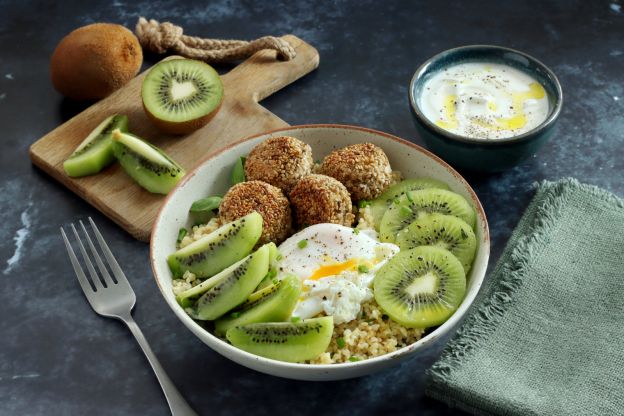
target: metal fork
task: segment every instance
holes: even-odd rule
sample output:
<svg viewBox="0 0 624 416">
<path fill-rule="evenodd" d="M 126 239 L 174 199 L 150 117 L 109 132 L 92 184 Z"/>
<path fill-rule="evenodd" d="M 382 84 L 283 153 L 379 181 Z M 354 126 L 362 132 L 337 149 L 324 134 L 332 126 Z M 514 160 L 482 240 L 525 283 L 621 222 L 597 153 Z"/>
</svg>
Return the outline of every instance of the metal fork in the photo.
<svg viewBox="0 0 624 416">
<path fill-rule="evenodd" d="M 71 226 L 91 279 L 86 276 L 63 229 L 61 231 L 70 259 L 81 287 L 93 309 L 100 315 L 121 320 L 126 324 L 136 339 L 152 367 L 160 384 L 173 416 L 192 416 L 197 415 L 178 391 L 155 356 L 143 334 L 132 317 L 131 312 L 136 300 L 135 294 L 123 272 L 98 229 L 92 219 L 88 217 L 91 227 L 114 278 L 109 273 L 81 220 L 80 224 L 90 250 L 91 256 L 95 259 L 100 275 L 96 271 L 74 225 Z"/>
</svg>

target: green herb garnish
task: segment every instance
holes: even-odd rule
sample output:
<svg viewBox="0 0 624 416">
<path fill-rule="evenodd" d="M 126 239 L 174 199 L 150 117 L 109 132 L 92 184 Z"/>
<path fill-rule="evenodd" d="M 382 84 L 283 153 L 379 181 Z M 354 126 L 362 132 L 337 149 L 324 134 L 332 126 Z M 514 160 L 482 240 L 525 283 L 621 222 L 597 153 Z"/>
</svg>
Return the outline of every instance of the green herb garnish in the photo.
<svg viewBox="0 0 624 416">
<path fill-rule="evenodd" d="M 364 208 L 371 205 L 371 201 L 365 200 L 360 200 L 358 204 L 358 208 Z"/>
<path fill-rule="evenodd" d="M 350 358 L 349 356 L 349 361 L 352 362 L 356 362 L 362 360 L 358 357 L 352 356 Z"/>
<path fill-rule="evenodd" d="M 413 211 L 408 207 L 404 205 L 400 207 L 400 211 L 401 215 L 405 216 L 409 216 L 413 214 Z"/>
<path fill-rule="evenodd" d="M 297 316 L 293 316 L 291 319 L 291 320 L 292 323 L 296 323 L 302 320 L 301 319 L 301 318 Z"/>
<path fill-rule="evenodd" d="M 183 239 L 188 233 L 187 229 L 185 228 L 180 228 L 179 231 L 177 239 L 177 243 L 180 244 Z"/>
<path fill-rule="evenodd" d="M 307 240 L 305 239 L 301 240 L 297 243 L 297 246 L 301 249 L 305 248 L 307 245 Z"/>
<path fill-rule="evenodd" d="M 368 267 L 365 265 L 359 265 L 358 268 L 358 272 L 361 273 L 368 273 L 369 271 Z"/>
<path fill-rule="evenodd" d="M 240 312 L 236 311 L 234 312 L 232 312 L 230 316 L 233 318 L 237 318 L 240 317 Z"/>
<path fill-rule="evenodd" d="M 196 201 L 191 205 L 190 212 L 196 213 L 200 213 L 213 212 L 218 209 L 222 199 L 220 196 L 210 196 Z"/>
<path fill-rule="evenodd" d="M 409 190 L 408 192 L 405 193 L 406 197 L 410 202 L 414 202 L 412 194 Z"/>
<path fill-rule="evenodd" d="M 353 230 L 353 232 L 356 236 L 357 235 L 360 233 L 360 229 L 356 228 Z"/>
<path fill-rule="evenodd" d="M 344 348 L 346 346 L 346 342 L 345 342 L 344 338 L 341 337 L 336 339 L 336 343 L 339 348 Z"/>
<path fill-rule="evenodd" d="M 244 166 L 246 159 L 245 157 L 240 157 L 234 165 L 231 172 L 230 181 L 232 185 L 236 185 L 238 183 L 245 181 L 245 175 Z"/>
</svg>

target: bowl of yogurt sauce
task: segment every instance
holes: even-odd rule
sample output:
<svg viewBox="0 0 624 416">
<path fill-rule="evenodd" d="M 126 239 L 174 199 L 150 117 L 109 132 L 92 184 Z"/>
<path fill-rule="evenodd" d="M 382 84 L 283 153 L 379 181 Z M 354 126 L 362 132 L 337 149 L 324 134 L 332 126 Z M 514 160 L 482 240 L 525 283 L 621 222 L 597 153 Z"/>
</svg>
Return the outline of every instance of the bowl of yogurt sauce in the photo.
<svg viewBox="0 0 624 416">
<path fill-rule="evenodd" d="M 478 171 L 494 172 L 501 171 L 517 164 L 535 153 L 553 134 L 563 101 L 561 86 L 555 74 L 541 62 L 525 53 L 504 47 L 485 45 L 472 45 L 447 50 L 426 61 L 415 73 L 410 83 L 409 97 L 418 130 L 429 148 L 456 167 Z"/>
</svg>

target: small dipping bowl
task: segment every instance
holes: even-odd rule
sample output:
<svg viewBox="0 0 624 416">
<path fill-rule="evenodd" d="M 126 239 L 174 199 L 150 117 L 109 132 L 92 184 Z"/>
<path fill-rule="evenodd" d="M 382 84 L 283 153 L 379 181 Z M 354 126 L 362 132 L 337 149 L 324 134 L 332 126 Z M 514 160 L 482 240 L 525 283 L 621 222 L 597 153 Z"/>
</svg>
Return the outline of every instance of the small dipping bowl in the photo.
<svg viewBox="0 0 624 416">
<path fill-rule="evenodd" d="M 503 47 L 486 45 L 470 45 L 447 50 L 427 60 L 415 73 L 410 83 L 409 98 L 417 129 L 424 140 L 428 148 L 455 167 L 474 171 L 491 172 L 501 171 L 516 165 L 537 152 L 554 133 L 556 122 L 561 111 L 563 98 L 561 86 L 555 74 L 541 62 L 531 56 L 519 51 Z M 433 75 L 446 68 L 459 64 L 474 62 L 508 65 L 527 74 L 540 83 L 546 92 L 549 105 L 548 115 L 545 120 L 534 128 L 524 133 L 506 138 L 485 139 L 471 138 L 453 133 L 438 126 L 425 116 L 418 104 L 425 84 Z"/>
</svg>

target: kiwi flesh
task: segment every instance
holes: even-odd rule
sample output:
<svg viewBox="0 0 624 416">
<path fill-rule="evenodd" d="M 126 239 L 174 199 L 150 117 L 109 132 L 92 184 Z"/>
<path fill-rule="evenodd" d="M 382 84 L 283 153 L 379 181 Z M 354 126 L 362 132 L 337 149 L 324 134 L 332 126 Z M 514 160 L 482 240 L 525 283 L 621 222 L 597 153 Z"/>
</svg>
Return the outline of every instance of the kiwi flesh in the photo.
<svg viewBox="0 0 624 416">
<path fill-rule="evenodd" d="M 217 72 L 209 65 L 203 62 L 189 59 L 173 59 L 158 63 L 150 69 L 143 82 L 141 93 L 144 108 L 148 116 L 160 130 L 170 134 L 186 134 L 196 130 L 210 121 L 218 111 L 223 100 L 223 84 Z"/>
<path fill-rule="evenodd" d="M 116 128 L 123 132 L 128 132 L 128 117 L 124 115 L 111 115 L 102 121 L 79 145 L 64 163 L 63 167 L 66 173 L 71 177 L 80 177 L 95 174 L 99 172 L 115 160 L 112 144 L 112 133 Z"/>
<path fill-rule="evenodd" d="M 468 274 L 474 257 L 477 245 L 475 233 L 469 225 L 464 221 L 456 217 L 437 213 L 432 213 L 420 217 L 397 234 L 396 244 L 403 250 L 425 245 L 441 247 L 450 251 L 463 265 L 465 273 Z"/>
<path fill-rule="evenodd" d="M 393 201 L 401 197 L 405 192 L 433 188 L 450 190 L 446 183 L 434 179 L 422 177 L 424 178 L 418 178 L 406 179 L 391 186 L 374 200 L 370 201 L 370 211 L 374 221 L 374 227 L 378 232 L 383 215 Z"/>
<path fill-rule="evenodd" d="M 255 211 L 234 221 L 226 224 L 209 234 L 170 255 L 167 260 L 169 266 L 175 278 L 180 278 L 187 270 L 193 273 L 198 277 L 203 278 L 210 277 L 243 258 L 249 254 L 259 239 L 262 231 L 262 216 Z"/>
<path fill-rule="evenodd" d="M 325 352 L 330 343 L 333 331 L 333 317 L 329 316 L 303 320 L 298 322 L 258 323 L 230 328 L 226 333 L 226 337 L 230 343 L 236 347 L 253 354 L 272 359 L 289 362 L 299 362 L 316 358 L 320 354 Z"/>
<path fill-rule="evenodd" d="M 380 240 L 384 242 L 394 242 L 397 234 L 415 220 L 421 215 L 435 212 L 455 216 L 465 221 L 473 229 L 477 219 L 474 210 L 465 198 L 458 194 L 448 190 L 431 188 L 415 191 L 409 191 L 393 202 L 383 215 L 380 226 Z"/>
<path fill-rule="evenodd" d="M 185 170 L 168 156 L 161 150 L 140 138 L 129 133 L 124 133 L 118 129 L 113 131 L 112 136 L 114 154 L 128 175 L 138 183 L 142 187 L 152 193 L 167 194 L 180 180 L 185 174 Z"/>
<path fill-rule="evenodd" d="M 235 310 L 219 319 L 215 323 L 215 334 L 219 336 L 224 336 L 227 331 L 232 327 L 245 325 L 253 323 L 268 322 L 280 322 L 289 319 L 299 298 L 301 291 L 301 281 L 297 276 L 289 275 L 280 281 L 251 294 L 247 300 Z"/>
<path fill-rule="evenodd" d="M 215 320 L 244 302 L 251 294 L 268 271 L 269 259 L 269 248 L 265 245 L 235 264 L 209 279 L 201 283 L 203 292 L 194 305 L 185 309 L 190 316 L 199 320 Z M 184 292 L 178 297 L 183 298 Z"/>
<path fill-rule="evenodd" d="M 461 262 L 450 252 L 442 248 L 431 246 L 422 246 L 400 252 L 387 262 L 376 274 L 374 282 L 374 298 L 388 316 L 397 323 L 410 328 L 425 328 L 439 325 L 446 321 L 458 307 L 464 297 L 466 289 L 466 278 Z"/>
</svg>

